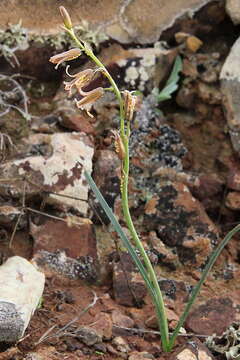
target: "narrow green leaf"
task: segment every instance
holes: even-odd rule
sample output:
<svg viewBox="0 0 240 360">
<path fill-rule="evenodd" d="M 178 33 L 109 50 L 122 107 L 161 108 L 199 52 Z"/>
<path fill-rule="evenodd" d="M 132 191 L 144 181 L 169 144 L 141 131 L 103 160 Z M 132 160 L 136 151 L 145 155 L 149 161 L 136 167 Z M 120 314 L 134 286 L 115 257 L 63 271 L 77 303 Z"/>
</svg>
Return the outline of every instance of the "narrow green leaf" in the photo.
<svg viewBox="0 0 240 360">
<path fill-rule="evenodd" d="M 159 102 L 161 102 L 167 100 L 171 98 L 172 93 L 176 91 L 178 87 L 178 82 L 180 77 L 179 74 L 182 69 L 182 61 L 180 56 L 177 56 L 171 73 L 169 78 L 166 83 L 165 87 L 163 88 L 157 96 L 158 103 Z"/>
<path fill-rule="evenodd" d="M 127 249 L 143 278 L 146 284 L 146 285 L 153 296 L 155 296 L 155 292 L 154 287 L 153 287 L 146 271 L 134 248 L 122 229 L 112 210 L 107 203 L 103 197 L 97 186 L 91 176 L 87 171 L 84 171 L 85 176 L 88 183 L 105 212 L 112 224 L 115 230 L 118 234 L 122 241 L 124 245 Z"/>
<path fill-rule="evenodd" d="M 236 233 L 240 231 L 240 224 L 234 228 L 230 231 L 227 234 L 212 253 L 209 259 L 207 264 L 204 269 L 201 277 L 199 281 L 193 290 L 189 300 L 182 315 L 181 316 L 179 321 L 170 339 L 169 345 L 170 351 L 173 346 L 180 329 L 183 325 L 195 300 L 200 291 L 201 287 L 214 264 L 223 249 Z"/>
</svg>

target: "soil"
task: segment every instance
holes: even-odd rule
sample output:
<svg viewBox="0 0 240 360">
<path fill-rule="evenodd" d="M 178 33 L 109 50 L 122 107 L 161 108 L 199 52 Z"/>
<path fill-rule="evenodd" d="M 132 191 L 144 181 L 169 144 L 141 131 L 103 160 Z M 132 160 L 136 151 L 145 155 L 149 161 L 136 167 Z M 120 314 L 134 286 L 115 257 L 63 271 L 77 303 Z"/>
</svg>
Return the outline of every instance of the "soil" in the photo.
<svg viewBox="0 0 240 360">
<path fill-rule="evenodd" d="M 15 179 L 0 177 L 4 185 L 0 187 L 0 215 L 6 205 L 19 210 L 24 209 L 20 221 L 18 216 L 0 220 L 0 247 L 1 263 L 14 254 L 30 259 L 39 257 L 39 251 L 57 252 L 59 243 L 73 261 L 80 257 L 90 256 L 97 270 L 88 278 L 69 278 L 68 274 L 60 273 L 48 264 L 42 267 L 46 277 L 46 284 L 40 306 L 35 312 L 23 337 L 17 344 L 0 344 L 0 359 L 18 360 L 23 359 L 64 359 L 68 360 L 81 359 L 157 359 L 183 359 L 177 355 L 193 343 L 200 349 L 207 336 L 216 334 L 220 337 L 232 324 L 240 322 L 240 258 L 239 235 L 235 236 L 223 251 L 206 281 L 185 325 L 185 336 L 179 336 L 171 354 L 163 354 L 152 303 L 130 259 L 112 231 L 106 218 L 90 195 L 89 202 L 91 206 L 86 214 L 81 214 L 74 208 L 48 203 L 45 198 L 50 189 L 38 184 L 38 179 L 43 175 L 38 173 L 35 178 L 38 188 L 27 190 L 25 195 L 21 190 L 26 178 L 21 180 L 19 191 L 13 192 L 12 183 Z M 212 5 L 208 5 L 191 19 L 181 19 L 161 35 L 160 40 L 168 42 L 171 51 L 179 53 L 184 61 L 178 88 L 170 100 L 155 106 L 154 112 L 145 112 L 146 124 L 141 123 L 141 117 L 137 115 L 132 136 L 130 194 L 131 212 L 137 228 L 156 266 L 156 271 L 163 289 L 171 332 L 183 310 L 192 287 L 197 283 L 206 262 L 213 248 L 239 221 L 240 206 L 228 195 L 233 191 L 239 195 L 238 181 L 231 182 L 239 173 L 239 154 L 234 151 L 228 131 L 226 115 L 223 108 L 219 73 L 232 45 L 239 35 L 239 27 L 234 25 L 225 13 L 224 7 L 218 7 L 213 12 Z M 94 148 L 93 175 L 96 182 L 121 221 L 118 172 L 119 160 L 114 152 L 111 129 L 116 128 L 117 117 L 116 102 L 111 98 L 94 108 L 92 119 L 75 111 L 72 99 L 63 104 L 69 108 L 64 114 L 60 110 L 66 95 L 62 88 L 62 82 L 66 77 L 62 68 L 57 72 L 51 71 L 51 81 L 44 80 L 38 66 L 32 79 L 23 63 L 24 74 L 20 65 L 18 71 L 22 75 L 15 78 L 28 97 L 28 112 L 22 92 L 14 92 L 15 85 L 7 80 L 0 82 L 0 100 L 3 91 L 13 96 L 4 99 L 11 106 L 0 109 L 9 111 L 0 118 L 0 135 L 4 133 L 1 163 L 1 171 L 14 161 L 24 159 L 33 153 L 29 140 L 35 134 L 51 135 L 57 133 L 83 132 L 88 139 L 86 143 Z M 125 68 L 120 68 L 116 55 L 111 49 L 120 46 L 125 57 L 139 48 L 139 44 L 120 45 L 111 40 L 101 44 L 97 53 L 112 56 L 108 61 L 109 70 L 118 75 L 120 84 L 130 89 L 134 84 L 124 75 L 137 59 L 124 62 Z M 178 45 L 174 34 L 182 32 L 201 38 L 202 46 L 194 52 L 184 43 Z M 87 226 L 80 231 L 73 223 L 69 235 L 64 224 L 53 236 L 50 227 L 54 228 L 54 222 L 73 217 Z M 226 350 L 221 354 L 209 346 L 209 350 L 204 346 L 205 359 L 226 359 Z M 47 157 L 53 150 L 51 140 L 41 148 L 34 143 L 36 154 Z M 169 67 L 159 64 L 160 70 L 166 72 L 160 85 L 160 89 L 168 77 L 172 62 L 169 57 Z M 154 82 L 151 78 L 142 92 L 147 100 Z M 8 77 L 16 72 L 1 58 L 7 72 L 2 75 Z M 66 248 L 60 239 L 61 231 L 66 231 Z M 67 175 L 56 191 L 62 191 L 67 183 Z M 83 57 L 80 68 L 84 69 L 90 63 Z M 140 114 L 150 103 L 142 101 L 143 105 L 138 108 Z M 34 62 L 34 57 L 29 51 L 20 57 L 28 56 Z M 153 44 L 140 44 L 142 49 L 151 48 Z M 76 241 L 76 236 L 80 240 L 78 249 L 71 241 Z M 211 33 L 206 17 L 211 15 Z M 52 221 L 45 214 L 61 219 Z M 43 240 L 45 234 L 49 235 L 49 243 Z M 49 63 L 41 63 L 42 68 L 49 67 Z M 73 68 L 79 68 L 75 60 Z M 26 120 L 26 112 L 32 116 Z M 166 138 L 168 149 L 164 150 Z"/>
</svg>

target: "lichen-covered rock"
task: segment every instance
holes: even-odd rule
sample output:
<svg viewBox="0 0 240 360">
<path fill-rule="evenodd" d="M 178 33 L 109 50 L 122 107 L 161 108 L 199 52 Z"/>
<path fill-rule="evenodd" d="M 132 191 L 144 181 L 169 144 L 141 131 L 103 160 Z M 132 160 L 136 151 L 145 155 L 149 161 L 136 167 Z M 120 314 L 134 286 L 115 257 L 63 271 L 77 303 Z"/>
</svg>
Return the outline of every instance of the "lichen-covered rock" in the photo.
<svg viewBox="0 0 240 360">
<path fill-rule="evenodd" d="M 6 186 L 0 185 L 0 192 L 15 197 L 22 197 L 23 189 L 25 187 L 25 194 L 27 198 L 34 195 L 45 195 L 49 192 L 45 199 L 47 203 L 52 204 L 56 207 L 62 210 L 72 208 L 81 214 L 86 215 L 87 210 L 88 188 L 84 175 L 84 170 L 91 172 L 92 168 L 93 145 L 86 135 L 81 133 L 58 133 L 51 135 L 43 135 L 41 134 L 33 135 L 27 140 L 28 150 L 20 160 L 13 160 L 1 166 L 0 168 L 3 178 L 12 178 L 20 179 L 9 185 L 6 193 Z M 56 194 L 51 194 L 51 192 L 58 193 L 60 196 Z M 63 197 L 65 195 L 70 197 Z"/>
<path fill-rule="evenodd" d="M 86 3 L 85 0 L 79 0 L 72 3 L 66 4 L 73 21 L 73 25 L 81 24 L 84 19 L 83 28 L 93 40 L 99 37 L 99 33 L 105 32 L 111 37 L 123 43 L 129 43 L 133 42 L 148 43 L 154 42 L 158 40 L 162 31 L 172 25 L 176 19 L 185 14 L 192 14 L 212 0 L 180 0 L 176 1 L 172 0 L 167 1 L 163 0 L 133 0 L 129 1 L 111 0 L 103 0 L 99 2 L 92 0 Z M 58 16 L 58 8 L 59 4 L 57 0 L 52 1 L 50 5 L 49 1 L 43 0 L 37 4 L 34 2 L 26 0 L 22 0 L 21 4 L 16 0 L 9 1 L 7 0 L 2 0 L 0 6 L 1 19 L 0 20 L 0 26 L 4 31 L 9 23 L 17 24 L 21 18 L 23 26 L 33 33 L 40 34 L 55 34 L 59 32 L 60 16 Z M 34 17 L 28 14 L 39 14 Z M 87 21 L 90 26 L 85 26 Z"/>
<path fill-rule="evenodd" d="M 37 270 L 35 266 L 25 259 L 19 256 L 15 256 L 8 259 L 0 268 L 1 299 L 0 300 L 0 342 L 16 343 L 24 333 L 29 323 L 31 317 L 38 305 L 44 289 L 45 277 L 43 273 Z"/>
<path fill-rule="evenodd" d="M 93 282 L 97 280 L 97 274 L 96 263 L 91 256 L 82 256 L 77 259 L 73 259 L 69 257 L 67 257 L 65 252 L 63 251 L 47 252 L 49 251 L 40 250 L 34 257 L 34 261 L 44 272 L 49 273 L 56 273 L 68 278 L 75 280 L 84 280 L 89 282 Z"/>
<path fill-rule="evenodd" d="M 240 89 L 240 71 L 239 67 L 240 55 L 240 38 L 238 38 L 232 47 L 228 56 L 224 64 L 220 75 L 223 104 L 225 109 L 229 131 L 231 137 L 232 145 L 236 152 L 240 153 L 240 101 L 238 96 Z"/>
<path fill-rule="evenodd" d="M 156 210 L 154 214 L 144 214 L 144 221 L 145 227 L 149 230 L 155 230 L 162 241 L 167 245 L 175 249 L 181 262 L 185 263 L 189 261 L 199 266 L 205 264 L 207 258 L 218 241 L 218 234 L 217 230 L 198 200 L 193 197 L 186 185 L 180 183 L 168 181 L 164 183 L 162 181 L 158 193 L 158 199 L 155 208 Z"/>
</svg>

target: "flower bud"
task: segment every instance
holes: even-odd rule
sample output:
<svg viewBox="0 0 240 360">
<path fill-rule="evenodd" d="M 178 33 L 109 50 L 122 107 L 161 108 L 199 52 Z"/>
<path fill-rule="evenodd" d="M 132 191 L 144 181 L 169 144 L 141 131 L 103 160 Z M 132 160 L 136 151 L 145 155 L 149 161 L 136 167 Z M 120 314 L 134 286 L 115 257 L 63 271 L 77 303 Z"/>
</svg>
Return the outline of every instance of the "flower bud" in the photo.
<svg viewBox="0 0 240 360">
<path fill-rule="evenodd" d="M 127 121 L 131 121 L 133 117 L 133 115 L 137 101 L 137 96 L 132 95 L 128 90 L 125 90 L 123 94 L 124 94 L 124 103 L 125 117 Z"/>
<path fill-rule="evenodd" d="M 61 16 L 62 16 L 63 22 L 65 26 L 68 30 L 71 30 L 73 26 L 72 27 L 72 22 L 70 16 L 68 12 L 65 8 L 64 6 L 60 6 L 59 8 Z"/>
<path fill-rule="evenodd" d="M 115 149 L 119 159 L 122 160 L 124 160 L 126 153 L 124 145 L 122 140 L 118 132 L 113 130 L 112 131 L 112 132 L 114 136 L 114 141 Z"/>
</svg>

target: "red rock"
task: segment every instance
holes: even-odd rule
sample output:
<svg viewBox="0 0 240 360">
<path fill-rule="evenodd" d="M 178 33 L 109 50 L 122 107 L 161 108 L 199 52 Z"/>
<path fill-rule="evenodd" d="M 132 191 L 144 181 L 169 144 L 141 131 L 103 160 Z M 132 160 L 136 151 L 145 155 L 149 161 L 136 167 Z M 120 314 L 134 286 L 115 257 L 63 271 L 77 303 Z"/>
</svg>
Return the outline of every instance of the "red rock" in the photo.
<svg viewBox="0 0 240 360">
<path fill-rule="evenodd" d="M 130 328 L 134 327 L 134 322 L 130 317 L 123 314 L 119 311 L 117 310 L 115 310 L 112 312 L 112 316 L 113 324 L 119 327 L 123 327 Z"/>
<path fill-rule="evenodd" d="M 94 259 L 97 259 L 97 253 L 96 240 L 93 225 L 89 224 L 76 225 L 68 226 L 66 222 L 46 219 L 42 224 L 38 226 L 32 223 L 31 224 L 30 232 L 34 240 L 34 254 L 40 250 L 45 250 L 49 252 L 55 252 L 56 250 L 65 251 L 66 255 L 70 257 L 75 259 L 81 256 L 90 256 Z"/>
<path fill-rule="evenodd" d="M 183 345 L 180 350 L 178 350 L 171 355 L 170 354 L 169 360 L 213 360 L 215 359 L 211 354 L 205 345 L 198 340 L 199 339 L 194 339 Z"/>
<path fill-rule="evenodd" d="M 61 117 L 61 125 L 66 128 L 76 131 L 82 132 L 88 134 L 94 134 L 95 132 L 94 128 L 90 121 L 82 114 L 78 114 L 71 112 L 70 113 L 66 111 L 64 114 L 62 110 L 60 113 Z"/>
<path fill-rule="evenodd" d="M 154 359 L 154 356 L 151 354 L 145 351 L 143 352 L 139 352 L 135 351 L 131 353 L 128 359 L 129 360 L 141 360 L 150 359 Z"/>
<path fill-rule="evenodd" d="M 112 320 L 110 315 L 103 312 L 101 312 L 97 314 L 93 320 L 93 325 L 90 325 L 91 329 L 94 329 L 99 336 L 106 340 L 110 340 L 112 337 Z"/>
<path fill-rule="evenodd" d="M 204 304 L 199 306 L 196 310 L 189 314 L 185 325 L 187 329 L 197 334 L 208 335 L 216 334 L 219 335 L 235 320 L 235 316 L 236 310 L 234 309 L 232 301 L 228 298 L 215 298 L 208 301 Z"/>
<path fill-rule="evenodd" d="M 113 285 L 114 297 L 117 303 L 122 305 L 129 306 L 133 306 L 141 303 L 146 295 L 147 291 L 143 280 L 141 276 L 133 263 L 130 255 L 126 253 L 121 253 L 121 261 L 114 263 L 113 274 Z"/>
<path fill-rule="evenodd" d="M 240 208 L 240 192 L 229 192 L 226 197 L 225 201 L 225 205 L 232 210 L 239 210 Z"/>
<path fill-rule="evenodd" d="M 233 190 L 240 191 L 240 171 L 238 170 L 231 170 L 227 180 L 227 184 L 228 188 L 232 189 Z"/>
</svg>

